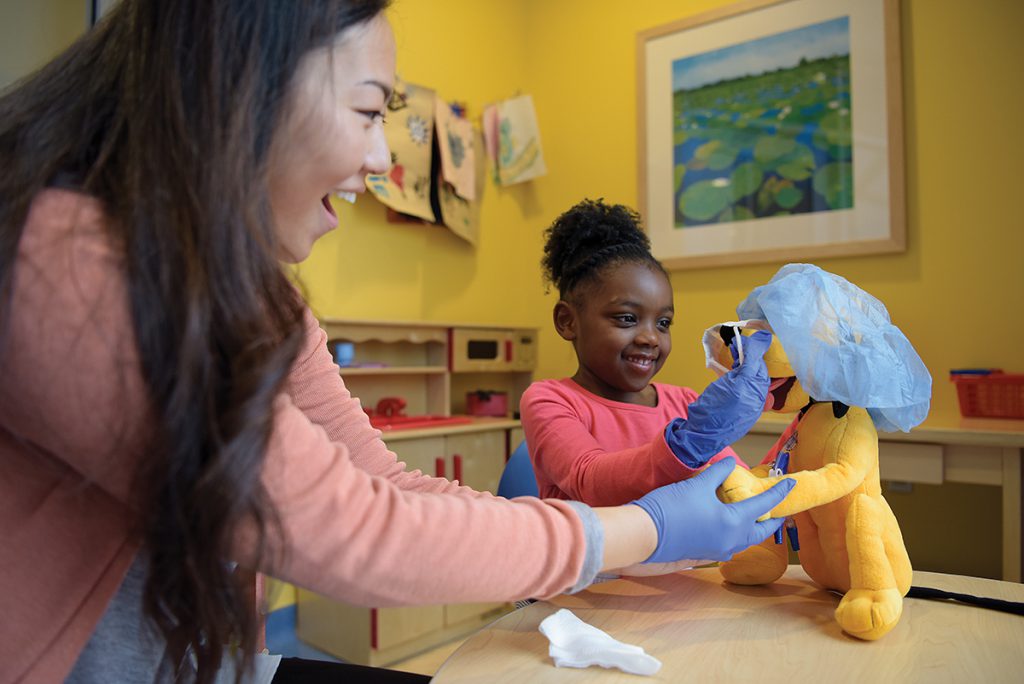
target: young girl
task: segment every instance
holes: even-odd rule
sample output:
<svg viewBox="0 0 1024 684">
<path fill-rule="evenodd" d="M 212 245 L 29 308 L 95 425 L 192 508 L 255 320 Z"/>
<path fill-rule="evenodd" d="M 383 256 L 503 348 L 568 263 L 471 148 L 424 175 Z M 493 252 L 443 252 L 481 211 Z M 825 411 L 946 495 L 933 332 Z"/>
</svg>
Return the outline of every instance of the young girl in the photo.
<svg viewBox="0 0 1024 684">
<path fill-rule="evenodd" d="M 329 195 L 362 192 L 367 173 L 386 173 L 390 157 L 381 126 L 395 74 L 395 43 L 380 0 L 120 0 L 106 18 L 57 59 L 0 99 L 0 565 L 0 682 L 232 681 L 232 664 L 280 681 L 314 681 L 304 665 L 286 661 L 255 670 L 256 620 L 251 594 L 231 572 L 236 563 L 340 600 L 368 607 L 513 599 L 581 589 L 603 568 L 733 552 L 769 535 L 781 522 L 754 522 L 783 498 L 789 486 L 732 506 L 713 499 L 719 479 L 705 475 L 649 493 L 633 505 L 596 509 L 577 502 L 503 499 L 403 468 L 339 378 L 318 324 L 280 264 L 306 259 L 315 240 L 338 225 Z M 332 681 L 427 679 L 337 663 Z M 714 538 L 694 535 L 696 513 Z"/>
<path fill-rule="evenodd" d="M 553 311 L 554 325 L 560 336 L 573 344 L 579 367 L 572 378 L 534 382 L 521 400 L 522 421 L 541 496 L 577 500 L 594 505 L 615 505 L 627 502 L 659 486 L 689 478 L 708 463 L 728 458 L 741 462 L 728 445 L 745 434 L 762 413 L 770 380 L 761 357 L 771 337 L 766 333 L 745 345 L 746 363 L 712 384 L 701 397 L 690 388 L 651 382 L 672 350 L 670 330 L 674 316 L 673 293 L 665 270 L 649 251 L 649 240 L 640 227 L 638 214 L 623 206 L 585 200 L 560 216 L 548 230 L 542 265 L 547 280 L 558 288 L 560 298 Z"/>
</svg>

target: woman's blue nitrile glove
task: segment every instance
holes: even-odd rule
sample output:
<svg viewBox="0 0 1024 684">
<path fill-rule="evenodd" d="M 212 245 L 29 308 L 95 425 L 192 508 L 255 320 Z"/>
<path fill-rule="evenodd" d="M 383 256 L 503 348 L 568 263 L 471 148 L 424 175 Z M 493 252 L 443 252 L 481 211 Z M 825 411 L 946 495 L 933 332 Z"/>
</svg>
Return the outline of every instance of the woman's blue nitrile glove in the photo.
<svg viewBox="0 0 1024 684">
<path fill-rule="evenodd" d="M 695 469 L 703 466 L 716 454 L 745 435 L 762 414 L 766 402 L 770 380 L 763 357 L 772 340 L 771 332 L 758 331 L 749 336 L 743 336 L 744 363 L 737 367 L 738 361 L 734 362 L 733 369 L 710 384 L 694 403 L 689 405 L 687 419 L 676 418 L 667 425 L 665 432 L 666 442 L 678 459 L 686 466 Z M 734 358 L 738 356 L 735 349 L 739 336 L 730 343 Z"/>
<path fill-rule="evenodd" d="M 784 517 L 757 523 L 757 518 L 767 513 L 782 501 L 796 483 L 791 477 L 784 479 L 767 491 L 741 502 L 726 504 L 717 499 L 716 490 L 738 464 L 729 457 L 713 464 L 695 477 L 658 488 L 631 503 L 640 506 L 650 515 L 657 529 L 658 539 L 657 547 L 645 563 L 676 561 L 682 559 L 728 560 L 736 553 L 771 536 L 784 522 Z"/>
</svg>

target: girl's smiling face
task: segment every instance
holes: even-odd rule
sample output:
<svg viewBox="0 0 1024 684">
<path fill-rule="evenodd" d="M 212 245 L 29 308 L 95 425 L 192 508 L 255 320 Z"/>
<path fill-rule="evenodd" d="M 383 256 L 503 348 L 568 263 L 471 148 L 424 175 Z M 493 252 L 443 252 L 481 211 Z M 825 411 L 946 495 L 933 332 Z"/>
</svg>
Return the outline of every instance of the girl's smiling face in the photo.
<svg viewBox="0 0 1024 684">
<path fill-rule="evenodd" d="M 668 279 L 661 270 L 641 260 L 610 265 L 601 272 L 597 280 L 582 284 L 572 303 L 563 301 L 556 305 L 555 314 L 556 329 L 563 338 L 572 341 L 579 364 L 574 380 L 590 392 L 610 400 L 651 406 L 656 405 L 656 393 L 650 382 L 663 365 L 671 350 L 670 328 L 674 314 L 673 293 Z"/>
<path fill-rule="evenodd" d="M 268 159 L 268 186 L 272 213 L 278 240 L 281 260 L 294 263 L 304 260 L 310 253 L 313 243 L 337 225 L 337 217 L 330 203 L 330 195 L 337 193 L 361 193 L 365 191 L 364 177 L 370 173 L 385 173 L 390 166 L 390 153 L 382 128 L 384 113 L 394 85 L 395 63 L 395 42 L 391 27 L 382 14 L 373 19 L 344 31 L 333 44 L 312 51 L 304 57 L 295 76 L 291 98 L 275 136 Z"/>
</svg>

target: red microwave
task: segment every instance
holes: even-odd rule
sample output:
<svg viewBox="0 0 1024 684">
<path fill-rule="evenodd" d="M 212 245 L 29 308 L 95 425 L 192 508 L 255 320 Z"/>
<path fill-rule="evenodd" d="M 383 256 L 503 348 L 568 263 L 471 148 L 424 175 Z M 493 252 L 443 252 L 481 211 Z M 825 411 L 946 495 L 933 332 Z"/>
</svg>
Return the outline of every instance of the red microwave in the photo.
<svg viewBox="0 0 1024 684">
<path fill-rule="evenodd" d="M 537 334 L 535 330 L 519 329 L 486 329 L 452 328 L 450 332 L 449 344 L 450 370 L 454 372 L 465 371 L 532 371 L 536 365 Z"/>
</svg>

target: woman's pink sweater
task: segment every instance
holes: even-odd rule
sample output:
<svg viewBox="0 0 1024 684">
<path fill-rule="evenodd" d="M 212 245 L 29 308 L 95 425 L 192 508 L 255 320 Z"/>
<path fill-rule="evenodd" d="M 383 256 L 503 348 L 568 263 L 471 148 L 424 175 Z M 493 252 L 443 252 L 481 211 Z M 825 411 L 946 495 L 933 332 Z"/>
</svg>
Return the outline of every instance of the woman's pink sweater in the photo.
<svg viewBox="0 0 1024 684">
<path fill-rule="evenodd" d="M 4 336 L 0 336 L 0 639 L 0 681 L 61 681 L 71 668 L 140 547 L 138 499 L 131 480 L 153 437 L 153 422 L 128 306 L 123 260 L 104 228 L 104 215 L 97 201 L 73 192 L 51 189 L 40 194 L 33 203 L 19 247 Z M 512 502 L 404 469 L 370 425 L 357 400 L 348 393 L 326 348 L 326 335 L 307 312 L 307 341 L 291 372 L 287 391 L 277 398 L 275 421 L 261 477 L 280 517 L 284 536 L 270 536 L 268 554 L 255 558 L 252 524 L 240 526 L 233 561 L 354 605 L 377 606 L 546 597 L 565 591 L 578 581 L 586 550 L 583 524 L 569 503 L 523 499 Z"/>
</svg>

